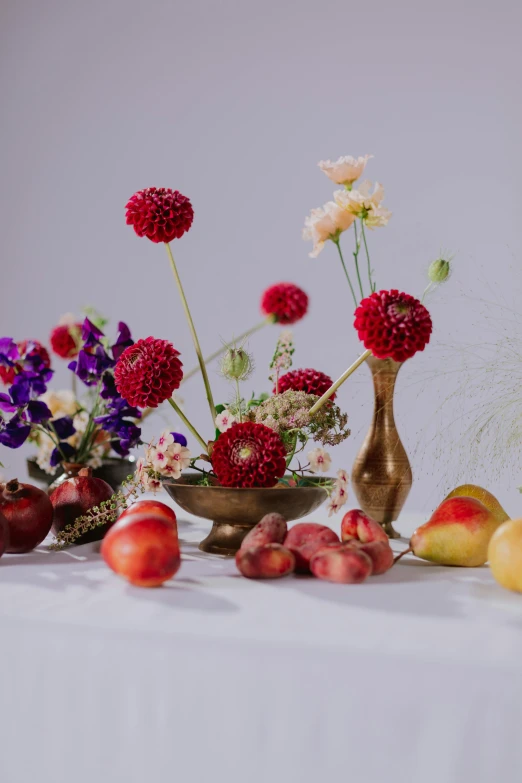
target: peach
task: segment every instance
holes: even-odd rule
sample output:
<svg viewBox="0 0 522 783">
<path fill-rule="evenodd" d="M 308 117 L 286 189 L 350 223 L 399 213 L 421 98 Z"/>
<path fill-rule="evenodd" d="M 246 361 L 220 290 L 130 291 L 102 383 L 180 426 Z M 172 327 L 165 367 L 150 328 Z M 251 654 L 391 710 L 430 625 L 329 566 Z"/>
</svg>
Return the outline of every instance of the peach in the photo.
<svg viewBox="0 0 522 783">
<path fill-rule="evenodd" d="M 284 541 L 284 546 L 288 548 L 294 555 L 296 562 L 295 571 L 301 573 L 309 573 L 310 569 L 310 561 L 313 555 L 321 548 L 325 545 L 331 543 L 339 543 L 339 538 L 335 532 L 327 526 L 315 523 L 300 523 L 293 526 L 288 533 Z"/>
<path fill-rule="evenodd" d="M 372 561 L 369 555 L 356 546 L 346 545 L 334 547 L 323 548 L 314 555 L 310 562 L 310 569 L 317 578 L 337 583 L 352 584 L 362 583 L 372 572 Z"/>
<path fill-rule="evenodd" d="M 357 551 L 361 551 L 369 556 L 372 562 L 372 575 L 380 575 L 386 572 L 393 566 L 394 560 L 394 554 L 388 541 L 374 541 L 367 543 L 356 542 Z M 348 542 L 348 546 L 353 545 Z"/>
<path fill-rule="evenodd" d="M 265 515 L 247 534 L 243 540 L 240 549 L 243 550 L 271 543 L 275 543 L 282 544 L 287 533 L 287 526 L 286 519 L 280 514 L 276 512 L 272 512 Z"/>
<path fill-rule="evenodd" d="M 360 509 L 354 509 L 346 513 L 343 518 L 341 525 L 341 538 L 343 542 L 353 539 L 357 539 L 365 543 L 376 541 L 388 542 L 388 538 L 382 527 L 376 522 L 369 517 Z"/>
<path fill-rule="evenodd" d="M 133 585 L 144 587 L 156 587 L 168 580 L 177 572 L 180 566 L 180 552 L 177 531 L 172 522 L 161 517 L 148 514 L 140 515 L 136 514 L 120 520 L 108 531 L 102 542 L 101 553 L 106 563 L 113 571 L 126 579 Z"/>
<path fill-rule="evenodd" d="M 120 515 L 119 519 L 126 519 L 135 515 L 136 514 L 142 514 L 146 513 L 154 516 L 158 516 L 168 521 L 171 521 L 177 528 L 177 518 L 173 509 L 163 502 L 152 499 L 135 501 Z"/>
<path fill-rule="evenodd" d="M 236 564 L 241 574 L 247 578 L 258 579 L 279 578 L 287 575 L 293 572 L 295 567 L 295 559 L 293 554 L 286 548 L 277 543 L 270 543 L 247 549 L 240 549 L 236 555 Z"/>
</svg>

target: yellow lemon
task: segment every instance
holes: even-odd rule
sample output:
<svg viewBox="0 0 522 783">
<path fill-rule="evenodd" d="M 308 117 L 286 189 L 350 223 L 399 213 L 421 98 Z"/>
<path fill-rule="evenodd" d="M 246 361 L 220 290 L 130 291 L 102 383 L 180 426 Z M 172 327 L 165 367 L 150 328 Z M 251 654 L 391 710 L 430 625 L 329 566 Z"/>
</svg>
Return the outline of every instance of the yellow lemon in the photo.
<svg viewBox="0 0 522 783">
<path fill-rule="evenodd" d="M 488 556 L 490 567 L 495 580 L 504 588 L 518 592 L 522 592 L 522 519 L 507 521 L 496 530 L 489 543 Z"/>
</svg>

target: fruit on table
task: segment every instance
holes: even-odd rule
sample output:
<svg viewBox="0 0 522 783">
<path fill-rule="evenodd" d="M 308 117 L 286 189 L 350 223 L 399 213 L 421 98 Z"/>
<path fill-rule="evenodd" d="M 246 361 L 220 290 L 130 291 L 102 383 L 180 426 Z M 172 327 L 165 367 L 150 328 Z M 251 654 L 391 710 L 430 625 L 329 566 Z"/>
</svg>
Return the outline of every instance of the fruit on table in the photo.
<svg viewBox="0 0 522 783">
<path fill-rule="evenodd" d="M 329 543 L 339 543 L 339 538 L 335 532 L 327 526 L 315 523 L 298 523 L 291 528 L 285 538 L 284 542 L 284 546 L 292 552 L 295 558 L 295 571 L 301 573 L 310 573 L 310 561 L 312 557 L 320 548 Z"/>
<path fill-rule="evenodd" d="M 8 545 L 9 535 L 8 524 L 7 520 L 4 515 L 0 512 L 0 558 L 6 550 Z"/>
<path fill-rule="evenodd" d="M 52 530 L 56 534 L 75 521 L 79 517 L 83 515 L 91 508 L 98 505 L 102 502 L 110 499 L 115 492 L 109 484 L 101 479 L 93 477 L 91 468 L 87 467 L 80 470 L 78 476 L 69 478 L 57 487 L 52 493 L 50 498 L 54 511 Z M 111 525 L 107 523 L 85 533 L 76 539 L 75 543 L 80 544 L 100 540 Z"/>
<path fill-rule="evenodd" d="M 101 545 L 101 554 L 107 565 L 116 573 L 126 579 L 135 586 L 148 587 L 157 587 L 174 576 L 179 569 L 181 561 L 177 530 L 170 520 L 146 512 L 142 515 L 136 514 L 117 521 L 107 532 Z"/>
<path fill-rule="evenodd" d="M 388 541 L 374 541 L 367 543 L 362 543 L 354 540 L 346 543 L 346 546 L 353 546 L 368 555 L 372 562 L 372 575 L 377 576 L 387 572 L 393 566 L 394 560 L 394 554 Z"/>
<path fill-rule="evenodd" d="M 454 497 L 471 497 L 483 503 L 497 518 L 500 523 L 507 521 L 510 517 L 505 511 L 496 497 L 487 490 L 479 486 L 471 484 L 465 484 L 456 488 L 448 495 L 446 499 L 450 499 Z"/>
<path fill-rule="evenodd" d="M 355 509 L 347 512 L 342 519 L 341 528 L 341 539 L 343 542 L 355 539 L 367 543 L 375 541 L 381 541 L 389 543 L 388 536 L 380 525 L 375 521 L 369 517 L 361 509 Z"/>
<path fill-rule="evenodd" d="M 177 527 L 177 518 L 174 510 L 169 506 L 163 502 L 152 499 L 147 499 L 134 502 L 120 515 L 119 520 L 128 518 L 138 514 L 148 513 L 170 521 Z"/>
<path fill-rule="evenodd" d="M 295 557 L 287 548 L 277 543 L 270 543 L 262 545 L 244 549 L 240 549 L 236 554 L 236 564 L 241 574 L 247 578 L 258 579 L 279 578 L 287 575 L 293 572 L 295 567 Z"/>
<path fill-rule="evenodd" d="M 333 545 L 324 547 L 314 554 L 310 562 L 310 570 L 317 578 L 337 583 L 352 584 L 362 583 L 372 572 L 372 559 L 360 547 L 349 545 Z"/>
<path fill-rule="evenodd" d="M 272 543 L 282 544 L 287 534 L 287 523 L 285 518 L 280 514 L 276 512 L 272 512 L 265 515 L 247 534 L 243 540 L 240 549 L 243 550 L 254 547 Z"/>
<path fill-rule="evenodd" d="M 50 531 L 53 518 L 53 507 L 46 493 L 33 485 L 20 483 L 16 478 L 4 484 L 0 484 L 0 513 L 7 519 L 8 529 L 8 542 L 5 551 L 9 553 L 22 553 L 30 551 L 40 544 Z"/>
<path fill-rule="evenodd" d="M 522 518 L 505 522 L 494 533 L 489 544 L 488 557 L 490 568 L 495 579 L 503 588 L 522 593 Z"/>
<path fill-rule="evenodd" d="M 423 559 L 443 565 L 474 567 L 482 565 L 487 561 L 489 541 L 499 525 L 498 517 L 478 500 L 470 497 L 455 497 L 446 500 L 436 509 L 430 520 L 415 531 L 410 541 L 410 545 L 415 555 Z"/>
</svg>

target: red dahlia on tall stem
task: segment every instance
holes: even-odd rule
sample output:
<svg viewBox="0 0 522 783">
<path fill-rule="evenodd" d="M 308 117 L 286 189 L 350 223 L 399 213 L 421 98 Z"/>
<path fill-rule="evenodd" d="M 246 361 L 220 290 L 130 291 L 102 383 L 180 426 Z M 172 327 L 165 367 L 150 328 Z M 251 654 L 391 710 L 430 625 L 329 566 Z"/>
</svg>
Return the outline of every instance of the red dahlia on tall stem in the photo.
<svg viewBox="0 0 522 783">
<path fill-rule="evenodd" d="M 355 312 L 354 326 L 367 350 L 358 358 L 322 396 L 310 410 L 311 414 L 315 413 L 335 392 L 360 365 L 372 354 L 377 358 L 383 359 L 390 358 L 397 362 L 403 362 L 414 356 L 417 351 L 422 351 L 430 339 L 432 328 L 432 319 L 427 309 L 418 299 L 395 289 L 376 292 L 361 301 Z"/>
<path fill-rule="evenodd" d="M 134 194 L 126 205 L 126 223 L 132 225 L 138 236 L 145 236 L 155 243 L 164 242 L 180 296 L 203 378 L 213 426 L 216 414 L 212 392 L 199 341 L 175 261 L 169 243 L 174 239 L 179 239 L 192 225 L 194 213 L 189 199 L 178 191 L 164 188 L 148 188 Z"/>
</svg>

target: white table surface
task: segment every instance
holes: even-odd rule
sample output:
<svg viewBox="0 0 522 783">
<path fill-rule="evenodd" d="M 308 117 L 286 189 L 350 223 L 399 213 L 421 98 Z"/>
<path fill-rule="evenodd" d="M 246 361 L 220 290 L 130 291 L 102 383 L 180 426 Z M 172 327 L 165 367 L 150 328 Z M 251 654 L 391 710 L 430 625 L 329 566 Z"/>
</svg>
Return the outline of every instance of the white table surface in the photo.
<svg viewBox="0 0 522 783">
<path fill-rule="evenodd" d="M 0 774 L 1 783 L 111 783 L 145 781 L 284 783 L 327 783 L 337 781 L 427 783 L 521 783 L 522 772 L 522 597 L 505 592 L 494 583 L 488 569 L 441 568 L 407 557 L 386 574 L 358 586 L 332 584 L 298 576 L 272 581 L 251 581 L 238 576 L 233 560 L 203 554 L 196 548 L 210 524 L 178 514 L 183 561 L 176 578 L 160 589 L 135 589 L 112 573 L 91 544 L 56 553 L 43 545 L 29 555 L 5 556 L 0 560 Z M 422 519 L 408 518 L 397 525 L 406 536 Z M 324 510 L 311 518 L 326 523 Z M 392 543 L 399 552 L 407 541 Z M 338 530 L 341 516 L 330 523 Z"/>
</svg>

